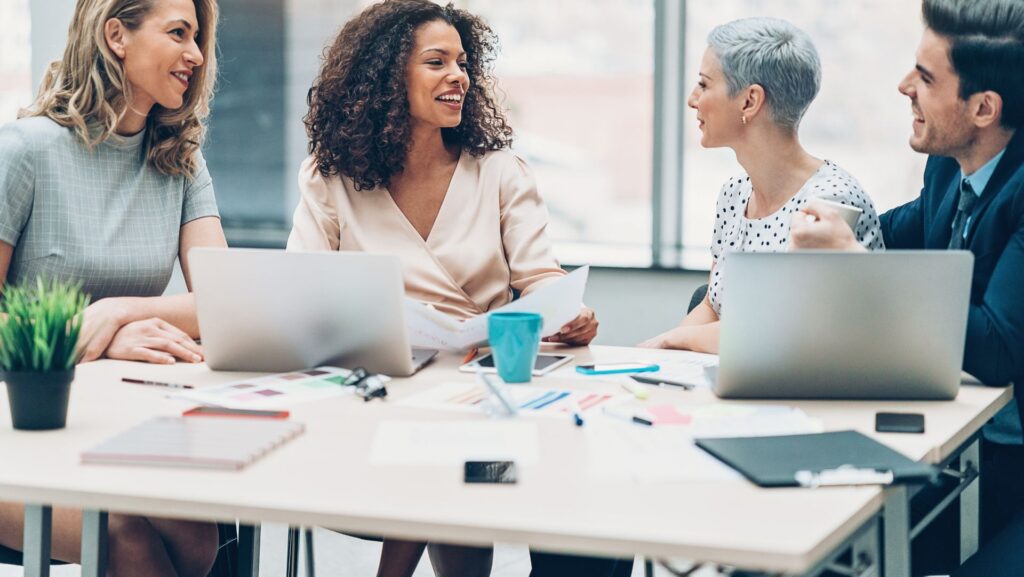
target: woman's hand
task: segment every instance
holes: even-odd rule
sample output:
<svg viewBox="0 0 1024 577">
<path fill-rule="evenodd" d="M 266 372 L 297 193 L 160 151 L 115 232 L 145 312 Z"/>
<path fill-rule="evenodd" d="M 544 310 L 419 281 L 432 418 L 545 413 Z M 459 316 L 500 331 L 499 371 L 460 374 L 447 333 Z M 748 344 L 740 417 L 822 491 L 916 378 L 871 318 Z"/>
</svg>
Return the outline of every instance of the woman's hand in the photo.
<svg viewBox="0 0 1024 577">
<path fill-rule="evenodd" d="M 197 363 L 203 360 L 201 347 L 183 331 L 171 324 L 158 318 L 152 318 L 144 320 L 131 322 L 123 326 L 114 336 L 105 352 L 108 358 L 125 360 L 142 361 L 159 364 L 173 364 L 178 359 L 188 362 Z"/>
<path fill-rule="evenodd" d="M 88 362 L 99 358 L 106 351 L 115 335 L 123 326 L 131 320 L 129 308 L 124 299 L 116 298 L 107 298 L 98 300 L 88 305 L 84 312 L 78 347 L 81 352 L 80 362 Z"/>
<path fill-rule="evenodd" d="M 666 337 L 666 333 L 664 333 L 648 339 L 636 345 L 638 348 L 661 349 L 669 348 Z"/>
<path fill-rule="evenodd" d="M 588 307 L 583 307 L 579 315 L 573 320 L 562 327 L 559 332 L 543 339 L 546 342 L 563 343 L 571 345 L 582 346 L 588 345 L 596 336 L 599 324 L 594 311 Z"/>
</svg>

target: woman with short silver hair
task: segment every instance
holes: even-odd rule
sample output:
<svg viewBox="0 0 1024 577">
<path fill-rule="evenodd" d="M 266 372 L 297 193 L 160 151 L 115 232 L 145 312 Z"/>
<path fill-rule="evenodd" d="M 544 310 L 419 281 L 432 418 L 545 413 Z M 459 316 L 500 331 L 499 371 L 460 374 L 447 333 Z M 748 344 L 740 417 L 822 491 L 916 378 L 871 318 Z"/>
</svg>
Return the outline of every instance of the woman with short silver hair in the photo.
<svg viewBox="0 0 1024 577">
<path fill-rule="evenodd" d="M 853 229 L 860 243 L 871 250 L 883 248 L 878 218 L 872 202 L 855 178 L 833 162 L 812 156 L 801 145 L 798 132 L 800 122 L 821 86 L 821 64 L 810 36 L 787 21 L 773 18 L 746 18 L 718 26 L 711 31 L 699 74 L 699 80 L 687 103 L 696 112 L 705 148 L 730 147 L 745 172 L 727 181 L 719 192 L 711 249 L 713 260 L 706 297 L 675 328 L 641 343 L 642 347 L 684 349 L 717 354 L 728 253 L 733 252 L 780 252 L 788 250 L 789 222 L 802 206 L 816 198 L 852 205 L 862 211 Z"/>
</svg>

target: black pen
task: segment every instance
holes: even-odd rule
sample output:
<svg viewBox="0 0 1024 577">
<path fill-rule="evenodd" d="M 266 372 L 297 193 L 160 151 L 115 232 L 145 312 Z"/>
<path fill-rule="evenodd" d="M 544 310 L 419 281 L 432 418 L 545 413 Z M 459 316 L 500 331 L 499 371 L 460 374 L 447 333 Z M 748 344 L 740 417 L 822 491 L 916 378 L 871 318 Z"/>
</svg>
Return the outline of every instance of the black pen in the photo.
<svg viewBox="0 0 1024 577">
<path fill-rule="evenodd" d="M 194 389 L 194 386 L 185 384 L 171 383 L 123 377 L 121 380 L 126 383 L 143 385 L 164 387 L 178 389 Z"/>
<path fill-rule="evenodd" d="M 632 379 L 640 383 L 654 385 L 667 385 L 680 387 L 686 390 L 693 390 L 696 385 L 676 381 L 666 380 L 661 378 L 641 375 L 630 375 Z"/>
</svg>

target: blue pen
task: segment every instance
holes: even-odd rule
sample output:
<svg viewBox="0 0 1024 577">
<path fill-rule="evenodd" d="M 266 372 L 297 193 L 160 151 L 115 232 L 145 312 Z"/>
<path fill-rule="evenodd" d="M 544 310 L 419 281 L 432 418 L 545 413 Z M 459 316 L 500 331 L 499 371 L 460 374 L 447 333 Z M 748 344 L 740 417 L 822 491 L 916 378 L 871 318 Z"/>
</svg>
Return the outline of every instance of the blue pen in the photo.
<svg viewBox="0 0 1024 577">
<path fill-rule="evenodd" d="M 571 400 L 569 409 L 574 423 L 576 427 L 582 427 L 585 423 L 582 414 L 582 410 L 579 405 L 575 400 Z"/>
</svg>

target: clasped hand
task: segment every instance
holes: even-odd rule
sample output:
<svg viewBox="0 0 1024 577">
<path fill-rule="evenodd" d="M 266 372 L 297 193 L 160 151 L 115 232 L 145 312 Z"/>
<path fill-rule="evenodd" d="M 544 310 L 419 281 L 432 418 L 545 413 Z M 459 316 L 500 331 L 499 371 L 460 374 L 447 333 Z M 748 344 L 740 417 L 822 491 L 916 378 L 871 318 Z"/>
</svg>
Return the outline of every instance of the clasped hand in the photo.
<svg viewBox="0 0 1024 577">
<path fill-rule="evenodd" d="M 117 297 L 94 301 L 86 309 L 80 334 L 79 347 L 81 353 L 80 362 L 88 362 L 104 356 L 113 359 L 141 361 L 162 364 L 172 364 L 178 359 L 188 362 L 202 362 L 202 350 L 187 333 L 162 319 L 154 318 L 125 322 L 130 316 L 126 306 Z"/>
</svg>

